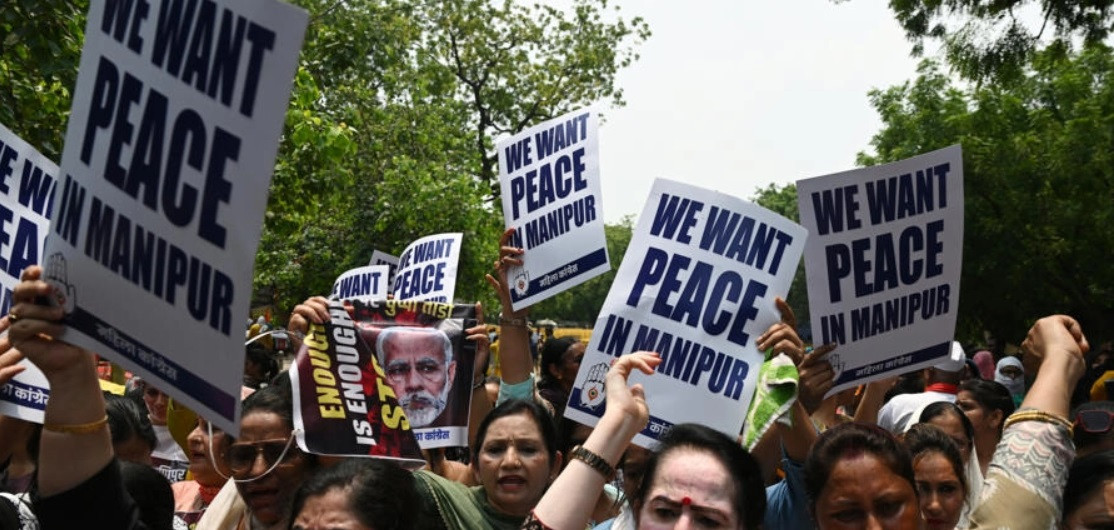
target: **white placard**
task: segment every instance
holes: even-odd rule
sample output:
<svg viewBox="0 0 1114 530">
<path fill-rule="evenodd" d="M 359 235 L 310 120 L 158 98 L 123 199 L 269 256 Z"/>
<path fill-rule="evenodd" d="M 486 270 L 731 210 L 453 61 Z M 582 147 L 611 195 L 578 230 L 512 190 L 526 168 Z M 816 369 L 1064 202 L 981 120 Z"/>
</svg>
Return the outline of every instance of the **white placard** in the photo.
<svg viewBox="0 0 1114 530">
<path fill-rule="evenodd" d="M 398 257 L 376 249 L 374 249 L 369 265 L 383 265 L 388 266 L 388 286 L 393 285 L 395 276 L 397 272 L 399 260 Z"/>
<path fill-rule="evenodd" d="M 754 342 L 767 328 L 781 319 L 774 298 L 786 296 L 805 244 L 806 231 L 795 223 L 742 199 L 660 178 L 654 185 L 594 329 L 566 409 L 566 417 L 593 426 L 605 409 L 604 377 L 613 358 L 638 350 L 658 351 L 663 360 L 653 375 L 632 374 L 631 383 L 643 383 L 651 418 L 646 428 L 633 441 L 646 448 L 675 424 L 687 422 L 702 423 L 735 437 L 741 430 L 763 357 Z"/>
<path fill-rule="evenodd" d="M 598 117 L 592 109 L 581 109 L 547 121 L 498 142 L 495 147 L 499 157 L 499 175 L 505 225 L 516 229 L 512 244 L 525 250 L 522 267 L 513 267 L 508 271 L 512 305 L 515 310 L 528 307 L 610 270 L 602 210 L 598 140 Z"/>
<path fill-rule="evenodd" d="M 837 343 L 837 349 L 828 356 L 835 373 L 835 384 L 829 393 L 928 366 L 949 353 L 958 311 L 964 218 L 962 152 L 958 145 L 894 163 L 860 169 L 796 182 L 801 223 L 812 233 L 805 250 L 810 313 L 816 343 Z"/>
<path fill-rule="evenodd" d="M 48 232 L 53 194 L 57 182 L 58 168 L 55 164 L 4 126 L 0 124 L 0 224 L 2 228 L 0 243 L 0 285 L 3 289 L 0 305 L 0 315 L 8 313 L 12 300 L 12 291 L 18 283 L 22 271 L 28 266 L 40 262 L 44 241 Z M 0 414 L 11 416 L 42 424 L 49 390 L 47 379 L 35 365 L 27 361 L 22 361 L 25 370 L 0 389 Z"/>
<path fill-rule="evenodd" d="M 389 268 L 383 265 L 361 267 L 349 270 L 338 277 L 333 286 L 332 295 L 341 300 L 358 300 L 369 303 L 378 300 L 387 300 L 389 291 L 388 279 Z"/>
<path fill-rule="evenodd" d="M 45 279 L 54 285 L 58 301 L 66 310 L 68 328 L 63 339 L 94 351 L 133 371 L 229 433 L 238 434 L 240 390 L 244 351 L 242 323 L 252 296 L 252 272 L 269 185 L 308 15 L 303 10 L 275 0 L 207 0 L 203 2 L 111 2 L 95 0 L 91 3 L 73 106 L 68 125 L 50 237 L 44 255 Z"/>
<path fill-rule="evenodd" d="M 431 301 L 453 303 L 460 251 L 463 233 L 445 233 L 419 238 L 406 247 L 399 259 L 399 267 L 392 289 L 393 297 L 398 300 Z"/>
</svg>

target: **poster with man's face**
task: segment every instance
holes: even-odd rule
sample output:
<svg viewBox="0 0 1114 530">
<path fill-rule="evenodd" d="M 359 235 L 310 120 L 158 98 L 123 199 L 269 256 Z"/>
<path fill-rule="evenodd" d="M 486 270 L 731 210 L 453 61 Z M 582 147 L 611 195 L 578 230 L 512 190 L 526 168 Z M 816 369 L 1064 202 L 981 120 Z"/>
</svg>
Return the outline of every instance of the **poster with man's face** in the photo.
<svg viewBox="0 0 1114 530">
<path fill-rule="evenodd" d="M 362 337 L 373 349 L 387 381 L 403 410 L 423 449 L 467 445 L 468 422 L 475 351 L 474 344 L 466 340 L 464 330 L 474 324 L 475 309 L 473 305 L 391 300 L 368 304 L 358 303 L 353 304 L 353 316 Z"/>
</svg>

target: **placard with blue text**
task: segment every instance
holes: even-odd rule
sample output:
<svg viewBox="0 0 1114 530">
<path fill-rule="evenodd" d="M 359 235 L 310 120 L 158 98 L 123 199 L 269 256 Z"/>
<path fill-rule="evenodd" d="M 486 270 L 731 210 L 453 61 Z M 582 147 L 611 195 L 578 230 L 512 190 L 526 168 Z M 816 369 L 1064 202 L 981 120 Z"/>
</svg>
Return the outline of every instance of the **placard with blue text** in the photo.
<svg viewBox="0 0 1114 530">
<path fill-rule="evenodd" d="M 51 161 L 4 126 L 0 124 L 0 223 L 2 230 L 0 237 L 0 286 L 4 290 L 0 302 L 0 315 L 8 314 L 11 305 L 13 288 L 18 284 L 21 273 L 27 266 L 39 263 L 49 224 L 53 195 L 57 183 L 58 167 Z M 41 424 L 49 392 L 48 382 L 40 370 L 31 362 L 21 361 L 24 371 L 17 375 L 7 384 L 0 387 L 0 414 L 19 418 Z M 6 336 L 0 341 L 7 341 Z"/>
<path fill-rule="evenodd" d="M 801 223 L 811 232 L 805 254 L 812 331 L 816 344 L 836 343 L 837 347 L 829 356 L 836 382 L 829 393 L 928 366 L 949 353 L 958 313 L 964 218 L 962 151 L 958 145 L 894 163 L 859 169 L 796 182 Z"/>
<path fill-rule="evenodd" d="M 497 142 L 501 190 L 505 225 L 516 229 L 512 244 L 525 250 L 522 265 L 508 269 L 512 307 L 516 310 L 533 305 L 610 270 L 602 211 L 598 140 L 598 119 L 594 110 L 582 109 L 560 116 Z"/>
<path fill-rule="evenodd" d="M 388 266 L 388 286 L 393 285 L 395 275 L 396 275 L 398 267 L 399 259 L 398 257 L 376 249 L 374 249 L 369 265 L 383 265 Z"/>
<path fill-rule="evenodd" d="M 389 267 L 383 265 L 361 267 L 349 270 L 338 277 L 334 283 L 332 296 L 341 300 L 359 300 L 365 302 L 370 302 L 374 300 L 387 300 L 389 291 L 388 276 Z"/>
<path fill-rule="evenodd" d="M 774 298 L 786 296 L 806 241 L 804 228 L 761 207 L 732 196 L 660 178 L 656 180 L 593 331 L 564 415 L 579 422 L 593 426 L 606 408 L 604 382 L 611 361 L 624 354 L 640 350 L 658 351 L 663 360 L 653 375 L 632 374 L 630 383 L 643 383 L 650 414 L 649 424 L 633 441 L 648 448 L 676 423 L 697 422 L 736 437 L 740 433 L 764 355 L 756 348 L 756 339 L 780 318 Z"/>
<path fill-rule="evenodd" d="M 392 290 L 395 300 L 431 301 L 446 303 L 452 303 L 455 291 L 462 233 L 446 233 L 422 237 L 409 244 L 399 258 L 399 263 Z"/>
<path fill-rule="evenodd" d="M 303 10 L 275 0 L 127 1 L 93 0 L 90 6 L 73 105 L 68 123 L 51 228 L 44 256 L 44 279 L 54 287 L 56 300 L 66 311 L 65 340 L 92 350 L 132 371 L 230 434 L 238 434 L 240 390 L 244 351 L 242 326 L 252 298 L 252 273 L 273 166 L 308 16 Z"/>
</svg>

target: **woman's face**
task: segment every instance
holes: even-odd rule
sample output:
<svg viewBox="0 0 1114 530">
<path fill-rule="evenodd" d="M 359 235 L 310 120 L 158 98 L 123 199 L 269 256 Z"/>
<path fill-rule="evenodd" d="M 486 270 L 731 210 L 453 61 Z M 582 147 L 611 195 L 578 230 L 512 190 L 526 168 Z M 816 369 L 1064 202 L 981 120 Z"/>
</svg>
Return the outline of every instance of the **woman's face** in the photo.
<svg viewBox="0 0 1114 530">
<path fill-rule="evenodd" d="M 706 452 L 690 448 L 677 448 L 661 457 L 646 495 L 638 509 L 638 529 L 643 530 L 682 529 L 694 528 L 705 529 L 736 529 L 740 527 L 740 516 L 734 507 L 735 490 L 731 476 L 725 466 L 713 456 Z"/>
<path fill-rule="evenodd" d="M 1066 515 L 1064 519 L 1064 530 L 1096 530 L 1114 527 L 1114 480 L 1107 480 L 1101 487 L 1094 490 L 1088 496 L 1072 513 Z"/>
<path fill-rule="evenodd" d="M 560 457 L 551 461 L 544 441 L 535 420 L 526 411 L 518 414 L 501 417 L 491 422 L 481 446 L 474 470 L 477 479 L 483 486 L 492 504 L 502 512 L 517 516 L 525 516 L 532 510 L 560 468 Z"/>
<path fill-rule="evenodd" d="M 562 355 L 560 366 L 560 380 L 567 388 L 571 388 L 575 381 L 585 352 L 586 346 L 584 342 L 576 342 L 567 349 Z"/>
<path fill-rule="evenodd" d="M 293 445 L 270 474 L 263 475 L 274 463 L 267 454 L 276 456 L 283 446 L 288 442 L 292 434 L 291 428 L 279 415 L 272 412 L 256 411 L 245 415 L 241 421 L 241 436 L 229 449 L 230 453 L 238 446 L 251 446 L 256 449 L 265 448 L 261 455 L 257 451 L 248 470 L 234 473 L 233 478 L 242 480 L 263 476 L 251 482 L 239 482 L 235 485 L 253 517 L 265 524 L 276 524 L 288 519 L 294 493 L 309 471 L 305 455 Z"/>
<path fill-rule="evenodd" d="M 143 399 L 147 409 L 151 423 L 158 426 L 166 425 L 167 419 L 168 396 L 164 393 L 148 383 L 144 386 Z"/>
<path fill-rule="evenodd" d="M 296 515 L 292 526 L 292 530 L 374 530 L 361 523 L 351 510 L 347 492 L 339 487 L 328 490 L 325 494 L 306 498 L 301 511 Z"/>
<path fill-rule="evenodd" d="M 919 497 L 921 511 L 926 523 L 926 530 L 951 530 L 955 528 L 961 516 L 966 493 L 951 463 L 940 452 L 924 452 L 914 460 L 914 470 Z"/>
<path fill-rule="evenodd" d="M 953 440 L 959 450 L 965 465 L 969 460 L 972 442 L 967 434 L 961 419 L 954 414 L 950 413 L 944 413 L 934 417 L 927 422 L 939 428 L 949 437 Z"/>
<path fill-rule="evenodd" d="M 815 517 L 819 528 L 823 530 L 874 528 L 890 530 L 914 530 L 918 528 L 920 517 L 916 495 L 912 484 L 891 470 L 882 460 L 870 453 L 844 456 L 834 466 L 815 503 Z"/>
<path fill-rule="evenodd" d="M 1001 411 L 992 411 L 985 408 L 977 401 L 972 393 L 962 389 L 958 394 L 956 404 L 965 414 L 972 424 L 977 440 L 986 437 L 996 440 L 999 438 L 1001 420 Z"/>
<path fill-rule="evenodd" d="M 230 476 L 230 471 L 224 462 L 225 452 L 227 448 L 228 439 L 223 432 L 217 429 L 213 429 L 212 448 L 217 453 L 217 458 L 210 458 L 210 447 L 209 424 L 203 419 L 199 418 L 198 423 L 189 434 L 187 438 L 189 454 L 189 471 L 197 482 L 204 486 L 219 486 L 224 484 L 226 477 Z M 214 462 L 218 467 L 214 469 Z"/>
</svg>

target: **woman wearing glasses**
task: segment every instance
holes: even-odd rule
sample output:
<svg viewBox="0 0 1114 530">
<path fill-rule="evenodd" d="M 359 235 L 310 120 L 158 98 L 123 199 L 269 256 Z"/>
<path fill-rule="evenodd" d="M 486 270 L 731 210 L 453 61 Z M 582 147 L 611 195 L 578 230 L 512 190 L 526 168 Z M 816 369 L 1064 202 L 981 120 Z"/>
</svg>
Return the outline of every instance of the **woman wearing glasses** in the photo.
<svg viewBox="0 0 1114 530">
<path fill-rule="evenodd" d="M 279 383 L 257 391 L 243 402 L 240 437 L 228 446 L 226 461 L 240 496 L 247 507 L 237 526 L 237 530 L 273 530 L 286 529 L 289 525 L 294 494 L 299 486 L 317 466 L 317 456 L 299 451 L 293 437 L 293 407 L 289 380 L 283 379 Z"/>
</svg>

